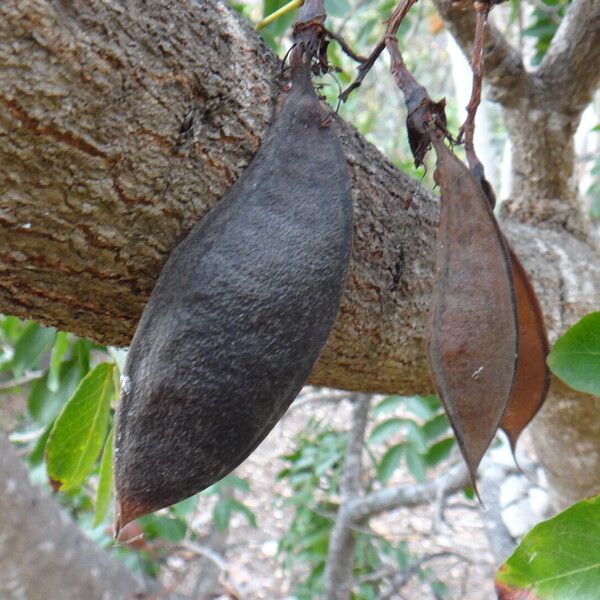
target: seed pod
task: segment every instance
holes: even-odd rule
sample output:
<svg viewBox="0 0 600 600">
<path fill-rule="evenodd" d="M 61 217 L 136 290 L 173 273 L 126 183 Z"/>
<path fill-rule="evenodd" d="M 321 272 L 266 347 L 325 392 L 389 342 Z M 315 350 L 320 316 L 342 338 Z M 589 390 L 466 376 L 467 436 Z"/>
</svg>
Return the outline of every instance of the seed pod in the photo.
<svg viewBox="0 0 600 600">
<path fill-rule="evenodd" d="M 509 254 L 516 299 L 519 327 L 519 348 L 515 379 L 507 408 L 501 424 L 501 429 L 505 432 L 514 454 L 519 436 L 537 413 L 545 401 L 550 382 L 550 373 L 546 363 L 546 357 L 549 351 L 549 345 L 545 329 L 543 315 L 534 290 L 526 272 L 508 241 L 504 238 Z M 471 171 L 481 187 L 493 210 L 496 202 L 495 195 L 491 186 L 485 177 L 483 165 L 478 161 L 471 165 Z"/>
<path fill-rule="evenodd" d="M 430 362 L 436 386 L 445 407 L 473 481 L 481 458 L 489 446 L 503 417 L 511 392 L 515 372 L 518 347 L 518 323 L 515 297 L 507 248 L 490 206 L 477 180 L 444 144 L 440 138 L 432 137 L 437 156 L 435 175 L 442 197 L 437 239 L 436 268 L 432 332 L 429 347 Z"/>
<path fill-rule="evenodd" d="M 544 401 L 550 384 L 550 375 L 546 362 L 549 346 L 545 330 L 543 315 L 534 290 L 522 265 L 511 247 L 507 244 L 509 252 L 517 305 L 519 326 L 519 355 L 513 388 L 506 412 L 500 425 L 508 438 L 514 453 L 517 441 L 521 433 L 537 413 Z"/>
<path fill-rule="evenodd" d="M 352 207 L 347 167 L 340 145 L 313 89 L 310 77 L 310 57 L 298 43 L 292 55 L 292 88 L 283 103 L 256 157 L 219 204 L 196 226 L 171 255 L 161 273 L 135 332 L 123 376 L 122 394 L 116 421 L 115 480 L 118 504 L 117 529 L 133 519 L 191 496 L 227 475 L 255 449 L 283 415 L 307 379 L 327 339 L 337 314 L 349 263 L 352 233 Z"/>
</svg>

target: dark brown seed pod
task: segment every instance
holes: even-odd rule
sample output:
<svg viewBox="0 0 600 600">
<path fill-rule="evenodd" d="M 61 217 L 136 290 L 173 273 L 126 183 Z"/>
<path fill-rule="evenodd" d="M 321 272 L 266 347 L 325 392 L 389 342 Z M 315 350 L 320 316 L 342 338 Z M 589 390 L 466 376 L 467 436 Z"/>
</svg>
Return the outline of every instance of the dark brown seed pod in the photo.
<svg viewBox="0 0 600 600">
<path fill-rule="evenodd" d="M 257 156 L 223 199 L 174 250 L 161 273 L 136 330 L 124 370 L 121 401 L 117 413 L 115 447 L 115 480 L 118 505 L 117 530 L 133 519 L 186 498 L 218 481 L 234 469 L 258 446 L 291 404 L 309 375 L 327 339 L 337 314 L 349 263 L 352 235 L 352 206 L 346 162 L 333 128 L 325 125 L 327 119 L 310 82 L 310 57 L 299 43 L 292 54 L 292 89 L 283 102 Z"/>
<path fill-rule="evenodd" d="M 476 179 L 439 138 L 432 136 L 437 156 L 435 177 L 440 187 L 442 198 L 437 240 L 436 271 L 432 331 L 429 347 L 429 356 L 436 387 L 445 407 L 473 481 L 480 461 L 491 442 L 504 415 L 511 392 L 515 373 L 518 348 L 518 320 L 508 252 L 490 205 Z"/>
<path fill-rule="evenodd" d="M 550 384 L 550 373 L 546 364 L 546 357 L 549 351 L 549 345 L 546 334 L 542 312 L 534 290 L 522 265 L 511 247 L 507 243 L 509 252 L 518 312 L 519 328 L 519 355 L 513 388 L 506 412 L 502 420 L 501 427 L 508 437 L 513 453 L 515 450 L 517 441 L 521 433 L 537 413 L 544 401 Z"/>
</svg>

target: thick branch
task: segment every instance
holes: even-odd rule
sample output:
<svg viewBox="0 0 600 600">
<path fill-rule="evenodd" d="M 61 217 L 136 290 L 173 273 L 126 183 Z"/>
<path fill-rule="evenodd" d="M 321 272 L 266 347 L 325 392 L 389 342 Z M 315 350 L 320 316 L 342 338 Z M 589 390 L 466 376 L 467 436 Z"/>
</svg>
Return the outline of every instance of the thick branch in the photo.
<svg viewBox="0 0 600 600">
<path fill-rule="evenodd" d="M 595 91 L 600 85 L 600 3 L 593 0 L 573 0 L 536 74 L 543 82 L 554 100 L 564 112 L 578 114 L 589 104 Z"/>
<path fill-rule="evenodd" d="M 225 192 L 255 154 L 270 119 L 279 88 L 280 65 L 248 25 L 218 0 L 93 1 L 11 0 L 0 3 L 0 247 L 0 311 L 35 319 L 104 343 L 127 345 L 153 284 L 170 250 Z M 311 380 L 314 384 L 365 391 L 427 393 L 432 390 L 426 359 L 429 301 L 433 280 L 433 246 L 438 202 L 395 168 L 351 127 L 339 120 L 335 123 L 348 161 L 354 198 L 355 222 L 353 254 L 347 286 L 336 325 Z M 509 224 L 507 233 L 534 279 L 551 331 L 559 332 L 577 316 L 593 309 L 600 286 L 600 260 L 590 247 L 571 238 L 558 222 L 554 231 Z M 568 281 L 570 302 L 567 323 L 562 319 L 565 293 L 558 282 Z"/>
<path fill-rule="evenodd" d="M 490 97 L 506 106 L 514 106 L 527 92 L 530 81 L 519 52 L 511 46 L 500 31 L 489 22 L 486 31 L 486 42 L 484 48 L 484 71 L 486 80 L 490 86 Z M 453 0 L 434 0 L 434 4 L 469 61 L 471 57 L 475 32 L 475 14 L 471 2 L 464 3 Z"/>
<path fill-rule="evenodd" d="M 144 588 L 125 567 L 120 561 L 111 557 L 85 536 L 81 531 L 56 504 L 29 483 L 28 475 L 15 450 L 4 435 L 0 433 L 0 513 L 2 520 L 0 539 L 0 597 L 4 600 L 15 600 L 25 598 L 32 600 L 102 600 L 108 597 L 123 599 L 136 597 Z"/>
</svg>

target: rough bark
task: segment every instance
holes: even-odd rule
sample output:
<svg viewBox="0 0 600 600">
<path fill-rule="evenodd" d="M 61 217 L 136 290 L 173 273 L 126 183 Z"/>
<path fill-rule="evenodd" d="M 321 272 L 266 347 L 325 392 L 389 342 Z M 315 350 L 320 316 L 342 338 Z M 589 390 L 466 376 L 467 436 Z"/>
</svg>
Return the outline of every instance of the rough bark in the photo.
<svg viewBox="0 0 600 600">
<path fill-rule="evenodd" d="M 144 587 L 125 566 L 84 536 L 80 529 L 52 500 L 30 485 L 27 472 L 13 447 L 4 435 L 0 434 L 0 471 L 2 478 L 0 485 L 0 513 L 2 520 L 0 531 L 0 597 L 5 600 L 119 600 L 146 598 Z"/>
<path fill-rule="evenodd" d="M 266 129 L 279 88 L 279 64 L 248 26 L 218 0 L 143 3 L 139 0 L 107 3 L 51 0 L 8 0 L 0 8 L 0 129 L 4 141 L 0 149 L 0 310 L 48 323 L 107 344 L 127 345 L 155 279 L 171 248 L 228 188 L 254 154 Z M 398 171 L 348 125 L 339 120 L 336 124 L 348 159 L 355 199 L 355 239 L 351 270 L 338 321 L 311 381 L 317 384 L 365 391 L 426 392 L 432 390 L 424 352 L 433 269 L 433 242 L 438 202 Z M 506 223 L 506 230 L 533 276 L 553 332 L 563 330 L 560 280 L 576 293 L 586 286 L 594 294 L 580 295 L 574 309 L 580 315 L 590 309 L 600 284 L 597 255 L 592 248 L 560 229 L 546 230 Z"/>
</svg>

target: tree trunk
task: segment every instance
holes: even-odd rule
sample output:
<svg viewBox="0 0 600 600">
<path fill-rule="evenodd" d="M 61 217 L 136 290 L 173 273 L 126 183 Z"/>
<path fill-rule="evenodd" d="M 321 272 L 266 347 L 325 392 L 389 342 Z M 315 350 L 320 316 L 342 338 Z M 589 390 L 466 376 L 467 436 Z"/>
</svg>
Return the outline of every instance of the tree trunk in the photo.
<svg viewBox="0 0 600 600">
<path fill-rule="evenodd" d="M 7 600 L 129 600 L 146 598 L 144 585 L 134 577 L 126 567 L 84 536 L 80 529 L 52 500 L 30 485 L 28 475 L 15 450 L 4 435 L 0 433 L 0 513 L 2 520 L 0 531 L 0 598 Z"/>
</svg>

